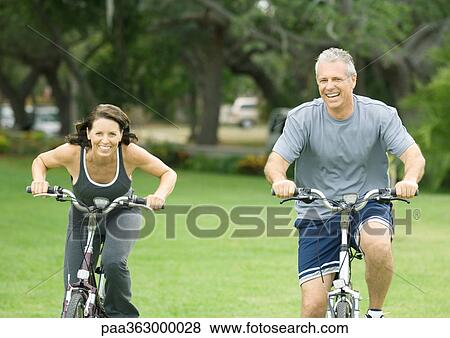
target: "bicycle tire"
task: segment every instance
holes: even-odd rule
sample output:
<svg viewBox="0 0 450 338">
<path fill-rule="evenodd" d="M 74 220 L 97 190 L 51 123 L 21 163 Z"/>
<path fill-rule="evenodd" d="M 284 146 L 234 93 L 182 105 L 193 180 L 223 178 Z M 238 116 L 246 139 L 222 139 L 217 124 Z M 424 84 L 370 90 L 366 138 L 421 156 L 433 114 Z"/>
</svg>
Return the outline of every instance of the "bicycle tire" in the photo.
<svg viewBox="0 0 450 338">
<path fill-rule="evenodd" d="M 74 292 L 71 297 L 67 310 L 66 314 L 65 314 L 64 318 L 84 318 L 84 312 L 86 304 L 86 297 L 80 292 Z"/>
<path fill-rule="evenodd" d="M 351 311 L 349 303 L 346 300 L 342 299 L 343 300 L 339 300 L 336 304 L 335 310 L 336 318 L 350 318 L 351 316 Z"/>
</svg>

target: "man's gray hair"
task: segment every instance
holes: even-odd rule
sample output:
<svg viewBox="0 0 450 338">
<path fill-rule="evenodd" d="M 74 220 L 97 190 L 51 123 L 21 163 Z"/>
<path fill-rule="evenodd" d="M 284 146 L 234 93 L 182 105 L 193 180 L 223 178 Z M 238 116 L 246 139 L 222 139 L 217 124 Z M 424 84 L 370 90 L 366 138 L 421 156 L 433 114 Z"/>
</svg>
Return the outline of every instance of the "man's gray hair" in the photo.
<svg viewBox="0 0 450 338">
<path fill-rule="evenodd" d="M 339 61 L 344 62 L 347 66 L 347 76 L 351 76 L 356 74 L 356 70 L 354 64 L 352 56 L 346 51 L 342 49 L 336 48 L 330 48 L 323 51 L 318 57 L 315 66 L 315 72 L 317 77 L 318 64 L 322 62 L 334 62 Z"/>
</svg>

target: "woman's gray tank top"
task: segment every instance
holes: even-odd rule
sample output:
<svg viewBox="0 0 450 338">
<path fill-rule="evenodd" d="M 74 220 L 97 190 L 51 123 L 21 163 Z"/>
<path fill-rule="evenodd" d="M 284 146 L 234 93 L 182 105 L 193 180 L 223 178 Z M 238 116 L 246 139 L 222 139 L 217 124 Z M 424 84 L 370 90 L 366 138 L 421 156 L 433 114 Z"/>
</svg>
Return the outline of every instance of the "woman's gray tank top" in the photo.
<svg viewBox="0 0 450 338">
<path fill-rule="evenodd" d="M 111 201 L 118 197 L 125 195 L 130 191 L 131 185 L 131 180 L 127 175 L 123 161 L 122 150 L 121 144 L 119 144 L 117 151 L 117 160 L 116 173 L 114 179 L 109 183 L 104 184 L 96 182 L 92 179 L 89 176 L 86 164 L 86 147 L 81 147 L 79 176 L 77 181 L 73 186 L 73 191 L 76 197 L 88 206 L 92 206 L 94 197 L 103 197 L 108 199 Z"/>
</svg>

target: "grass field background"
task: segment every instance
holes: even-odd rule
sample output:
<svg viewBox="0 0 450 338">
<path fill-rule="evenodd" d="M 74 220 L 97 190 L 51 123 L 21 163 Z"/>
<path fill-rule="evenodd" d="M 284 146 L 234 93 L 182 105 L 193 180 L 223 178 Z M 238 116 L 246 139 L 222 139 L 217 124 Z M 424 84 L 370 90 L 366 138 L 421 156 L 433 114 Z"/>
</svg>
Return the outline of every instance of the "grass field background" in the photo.
<svg viewBox="0 0 450 338">
<path fill-rule="evenodd" d="M 165 216 L 159 215 L 155 230 L 147 237 L 138 241 L 129 259 L 133 285 L 133 301 L 144 317 L 295 317 L 299 315 L 299 289 L 297 281 L 297 241 L 295 236 L 269 237 L 265 234 L 257 238 L 235 239 L 230 237 L 236 226 L 232 224 L 223 236 L 213 239 L 199 239 L 190 234 L 185 225 L 186 216 L 176 216 L 175 239 L 165 239 Z M 1 157 L 0 162 L 0 211 L 0 240 L 2 261 L 0 271 L 0 317 L 58 317 L 64 292 L 62 280 L 63 254 L 66 230 L 68 203 L 58 203 L 51 199 L 34 198 L 23 192 L 31 180 L 30 167 L 32 158 L 17 158 Z M 447 284 L 450 279 L 450 228 L 448 210 L 450 195 L 422 193 L 409 207 L 415 214 L 420 213 L 418 220 L 413 220 L 412 234 L 407 235 L 405 226 L 398 225 L 394 242 L 395 274 L 384 310 L 388 317 L 450 317 L 450 292 Z M 269 187 L 263 177 L 235 176 L 189 172 L 178 172 L 178 184 L 167 204 L 188 205 L 213 204 L 229 209 L 238 205 L 276 206 L 277 202 L 269 193 Z M 363 298 L 361 307 L 364 312 L 368 304 L 363 262 L 353 264 L 353 279 Z M 149 194 L 158 182 L 138 171 L 134 176 L 134 187 L 140 195 Z M 48 176 L 48 182 L 70 188 L 69 176 L 62 170 L 52 170 Z M 199 220 L 200 227 L 205 229 L 218 227 L 217 217 L 202 216 Z M 401 218 L 405 217 L 405 207 L 396 203 L 397 216 Z"/>
</svg>

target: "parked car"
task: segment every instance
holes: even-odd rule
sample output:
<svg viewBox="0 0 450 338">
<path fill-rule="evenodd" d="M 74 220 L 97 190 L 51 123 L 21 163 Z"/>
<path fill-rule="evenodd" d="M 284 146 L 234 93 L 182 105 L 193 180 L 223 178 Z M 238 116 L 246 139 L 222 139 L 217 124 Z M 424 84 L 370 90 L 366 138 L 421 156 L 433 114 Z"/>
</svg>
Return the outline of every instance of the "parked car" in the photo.
<svg viewBox="0 0 450 338">
<path fill-rule="evenodd" d="M 229 105 L 223 105 L 221 108 L 219 120 L 221 124 L 232 124 L 239 125 L 244 128 L 249 128 L 254 126 L 257 122 L 259 117 L 258 102 L 258 97 L 238 97 L 231 106 Z"/>
<path fill-rule="evenodd" d="M 12 109 L 9 104 L 2 104 L 0 107 L 0 127 L 3 128 L 13 128 L 15 121 L 14 115 L 14 111 Z"/>
<path fill-rule="evenodd" d="M 44 105 L 34 106 L 28 105 L 25 109 L 29 116 L 29 121 L 33 121 L 31 125 L 33 130 L 38 130 L 43 132 L 49 135 L 57 135 L 61 128 L 61 123 L 58 116 L 59 110 L 56 106 L 48 105 Z M 15 121 L 14 112 L 9 104 L 2 104 L 0 107 L 0 126 L 3 128 L 13 128 Z"/>
<path fill-rule="evenodd" d="M 14 112 L 12 108 L 9 103 L 4 103 L 0 105 L 0 127 L 5 128 L 13 128 L 15 123 L 15 119 Z M 27 113 L 27 121 L 31 126 L 33 119 L 33 106 L 29 105 L 28 104 L 25 108 L 25 112 Z"/>
<path fill-rule="evenodd" d="M 266 146 L 267 151 L 270 152 L 281 134 L 282 134 L 285 124 L 288 112 L 292 109 L 285 107 L 280 107 L 272 110 L 269 116 L 268 127 L 268 137 L 267 141 Z"/>
</svg>

